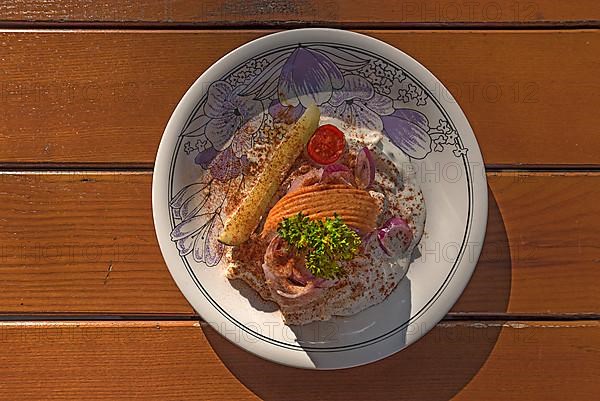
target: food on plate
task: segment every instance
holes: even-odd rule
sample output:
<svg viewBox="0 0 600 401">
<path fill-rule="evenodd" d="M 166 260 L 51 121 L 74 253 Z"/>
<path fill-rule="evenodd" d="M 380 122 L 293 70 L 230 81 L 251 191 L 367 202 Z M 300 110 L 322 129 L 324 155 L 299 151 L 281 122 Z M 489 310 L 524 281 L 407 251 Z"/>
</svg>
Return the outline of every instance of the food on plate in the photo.
<svg viewBox="0 0 600 401">
<path fill-rule="evenodd" d="M 262 231 L 263 235 L 267 235 L 275 230 L 282 220 L 300 213 L 305 214 L 310 219 L 321 219 L 337 215 L 346 223 L 365 233 L 375 230 L 378 205 L 376 201 L 367 191 L 352 187 L 347 184 L 324 184 L 307 186 L 288 193 L 278 201 L 268 214 Z"/>
<path fill-rule="evenodd" d="M 344 150 L 346 142 L 343 132 L 335 126 L 331 124 L 325 124 L 318 128 L 311 137 L 307 146 L 307 151 L 311 159 L 317 163 L 325 165 L 334 163 L 340 158 Z"/>
<path fill-rule="evenodd" d="M 422 236 L 425 219 L 425 208 L 423 196 L 412 174 L 391 161 L 376 141 L 365 142 L 362 137 L 351 130 L 343 131 L 331 123 L 318 126 L 320 118 L 317 107 L 309 107 L 275 148 L 266 152 L 271 155 L 239 205 L 229 217 L 219 238 L 222 243 L 232 246 L 227 249 L 227 278 L 244 280 L 264 299 L 277 303 L 286 323 L 299 325 L 336 316 L 352 315 L 382 301 L 391 293 L 406 274 L 415 247 Z"/>
<path fill-rule="evenodd" d="M 298 254 L 303 254 L 305 258 L 305 266 L 312 276 L 333 279 L 343 273 L 337 260 L 350 260 L 357 254 L 361 241 L 359 235 L 347 225 L 335 214 L 333 218 L 327 217 L 323 220 L 319 219 L 313 219 L 300 213 L 294 216 L 284 218 L 278 227 L 277 234 Z"/>
<path fill-rule="evenodd" d="M 264 168 L 250 191 L 237 208 L 224 224 L 224 228 L 218 240 L 227 245 L 238 245 L 249 239 L 250 235 L 259 223 L 261 217 L 265 212 L 269 203 L 285 177 L 285 174 L 311 137 L 318 125 L 320 114 L 319 109 L 313 103 L 304 113 L 288 132 L 285 139 L 274 151 L 269 163 Z"/>
</svg>

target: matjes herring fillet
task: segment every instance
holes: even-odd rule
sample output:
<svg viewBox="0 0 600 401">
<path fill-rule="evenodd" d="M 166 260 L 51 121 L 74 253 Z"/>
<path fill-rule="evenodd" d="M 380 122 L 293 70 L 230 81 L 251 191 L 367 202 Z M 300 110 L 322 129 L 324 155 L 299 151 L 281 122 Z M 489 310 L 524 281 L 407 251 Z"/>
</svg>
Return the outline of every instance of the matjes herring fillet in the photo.
<svg viewBox="0 0 600 401">
<path fill-rule="evenodd" d="M 283 218 L 290 217 L 301 212 L 311 219 L 322 219 L 336 215 L 342 219 L 345 223 L 364 232 L 368 232 L 376 228 L 376 219 L 379 213 L 379 208 L 375 199 L 371 197 L 367 191 L 343 185 L 312 185 L 290 193 L 281 198 L 270 211 L 266 219 L 262 233 L 264 235 L 275 230 Z"/>
</svg>

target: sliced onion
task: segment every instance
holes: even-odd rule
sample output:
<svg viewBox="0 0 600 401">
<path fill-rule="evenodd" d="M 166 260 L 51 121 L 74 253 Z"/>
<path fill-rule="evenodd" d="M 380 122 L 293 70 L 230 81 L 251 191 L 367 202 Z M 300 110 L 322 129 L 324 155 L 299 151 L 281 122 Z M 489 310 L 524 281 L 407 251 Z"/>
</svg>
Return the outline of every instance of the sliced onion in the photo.
<svg viewBox="0 0 600 401">
<path fill-rule="evenodd" d="M 324 168 L 322 177 L 320 182 L 324 184 L 345 184 L 355 186 L 355 177 L 347 166 L 342 164 L 331 164 Z"/>
<path fill-rule="evenodd" d="M 306 278 L 299 274 L 299 273 L 293 269 L 292 274 L 289 278 L 290 282 L 294 284 L 295 285 L 302 286 L 306 286 L 308 282 Z"/>
<path fill-rule="evenodd" d="M 316 299 L 324 293 L 324 288 L 320 288 L 316 287 L 314 282 L 310 282 L 305 286 L 294 286 L 291 292 L 284 291 L 279 289 L 275 290 L 271 289 L 271 293 L 279 303 L 283 305 L 294 306 L 306 305 Z"/>
<path fill-rule="evenodd" d="M 275 236 L 270 242 L 266 249 L 262 266 L 265 277 L 268 281 L 278 281 L 278 272 L 272 270 L 275 268 L 281 263 L 281 259 L 286 257 L 287 251 L 285 247 L 285 242 L 279 236 Z"/>
<path fill-rule="evenodd" d="M 354 171 L 355 176 L 357 185 L 360 188 L 367 188 L 372 185 L 375 178 L 375 174 L 376 170 L 375 163 L 373 157 L 371 153 L 367 147 L 363 147 L 358 153 L 356 159 L 356 163 Z"/>
<path fill-rule="evenodd" d="M 316 183 L 320 181 L 323 174 L 323 168 L 313 168 L 308 172 L 297 177 L 292 181 L 288 190 L 288 193 L 292 192 L 304 186 L 308 185 L 312 185 L 312 183 Z"/>
<path fill-rule="evenodd" d="M 262 268 L 270 290 L 275 299 L 279 304 L 296 305 L 307 304 L 322 294 L 324 290 L 335 284 L 335 281 L 318 278 L 313 275 L 306 267 L 303 259 L 296 262 L 293 266 L 288 262 L 292 256 L 288 250 L 285 241 L 276 235 L 270 242 L 265 252 Z"/>
<path fill-rule="evenodd" d="M 318 289 L 316 289 L 314 285 L 309 284 L 305 286 L 298 286 L 294 288 L 298 290 L 297 291 L 293 293 L 288 293 L 280 290 L 276 290 L 276 293 L 281 296 L 285 298 L 291 299 L 295 299 L 301 297 L 317 293 Z"/>
<path fill-rule="evenodd" d="M 290 278 L 293 282 L 296 282 L 304 286 L 310 281 L 314 280 L 315 276 L 307 269 L 304 261 L 301 263 L 296 263 L 295 267 L 292 270 L 292 274 Z"/>
<path fill-rule="evenodd" d="M 406 221 L 399 217 L 392 217 L 383 224 L 382 227 L 377 230 L 377 237 L 379 244 L 382 249 L 388 256 L 395 257 L 402 255 L 406 252 L 412 241 L 413 232 Z"/>
<path fill-rule="evenodd" d="M 338 163 L 336 163 L 325 166 L 323 170 L 323 175 L 331 174 L 331 173 L 343 171 L 350 172 L 350 170 L 346 165 Z"/>
</svg>

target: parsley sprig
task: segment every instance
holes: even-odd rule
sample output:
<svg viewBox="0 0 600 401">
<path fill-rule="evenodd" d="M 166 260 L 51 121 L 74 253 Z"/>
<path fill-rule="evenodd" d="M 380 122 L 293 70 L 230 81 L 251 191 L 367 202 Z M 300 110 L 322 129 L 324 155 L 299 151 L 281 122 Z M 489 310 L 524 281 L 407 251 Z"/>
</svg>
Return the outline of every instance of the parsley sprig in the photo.
<svg viewBox="0 0 600 401">
<path fill-rule="evenodd" d="M 336 215 L 332 218 L 327 218 L 323 220 L 311 220 L 303 214 L 299 214 L 282 220 L 277 229 L 278 234 L 289 244 L 295 247 L 297 251 L 306 253 L 306 267 L 315 276 L 329 279 L 338 277 L 344 272 L 337 262 L 343 260 L 350 260 L 357 254 L 361 241 L 357 233 L 350 228 Z"/>
</svg>

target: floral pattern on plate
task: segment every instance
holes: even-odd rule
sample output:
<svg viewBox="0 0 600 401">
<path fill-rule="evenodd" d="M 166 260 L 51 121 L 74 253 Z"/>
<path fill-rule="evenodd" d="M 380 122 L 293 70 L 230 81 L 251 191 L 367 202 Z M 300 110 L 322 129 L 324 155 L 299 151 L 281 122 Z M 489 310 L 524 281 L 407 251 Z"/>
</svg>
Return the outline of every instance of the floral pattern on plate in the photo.
<svg viewBox="0 0 600 401">
<path fill-rule="evenodd" d="M 428 92 L 404 70 L 386 61 L 349 47 L 320 43 L 288 46 L 249 60 L 210 85 L 205 97 L 181 133 L 184 153 L 206 172 L 202 182 L 196 182 L 184 187 L 171 200 L 170 205 L 175 224 L 170 236 L 182 256 L 191 255 L 194 261 L 210 267 L 218 265 L 225 249 L 216 239 L 223 227 L 223 211 L 226 206 L 228 194 L 243 188 L 249 164 L 246 154 L 254 145 L 272 140 L 259 134 L 279 123 L 291 124 L 299 118 L 307 106 L 313 103 L 318 105 L 323 116 L 332 117 L 356 128 L 382 132 L 399 149 L 412 159 L 423 159 L 432 152 L 442 152 L 450 148 L 458 158 L 467 152 L 451 122 L 441 119 L 433 123 L 421 109 L 430 103 Z"/>
</svg>

